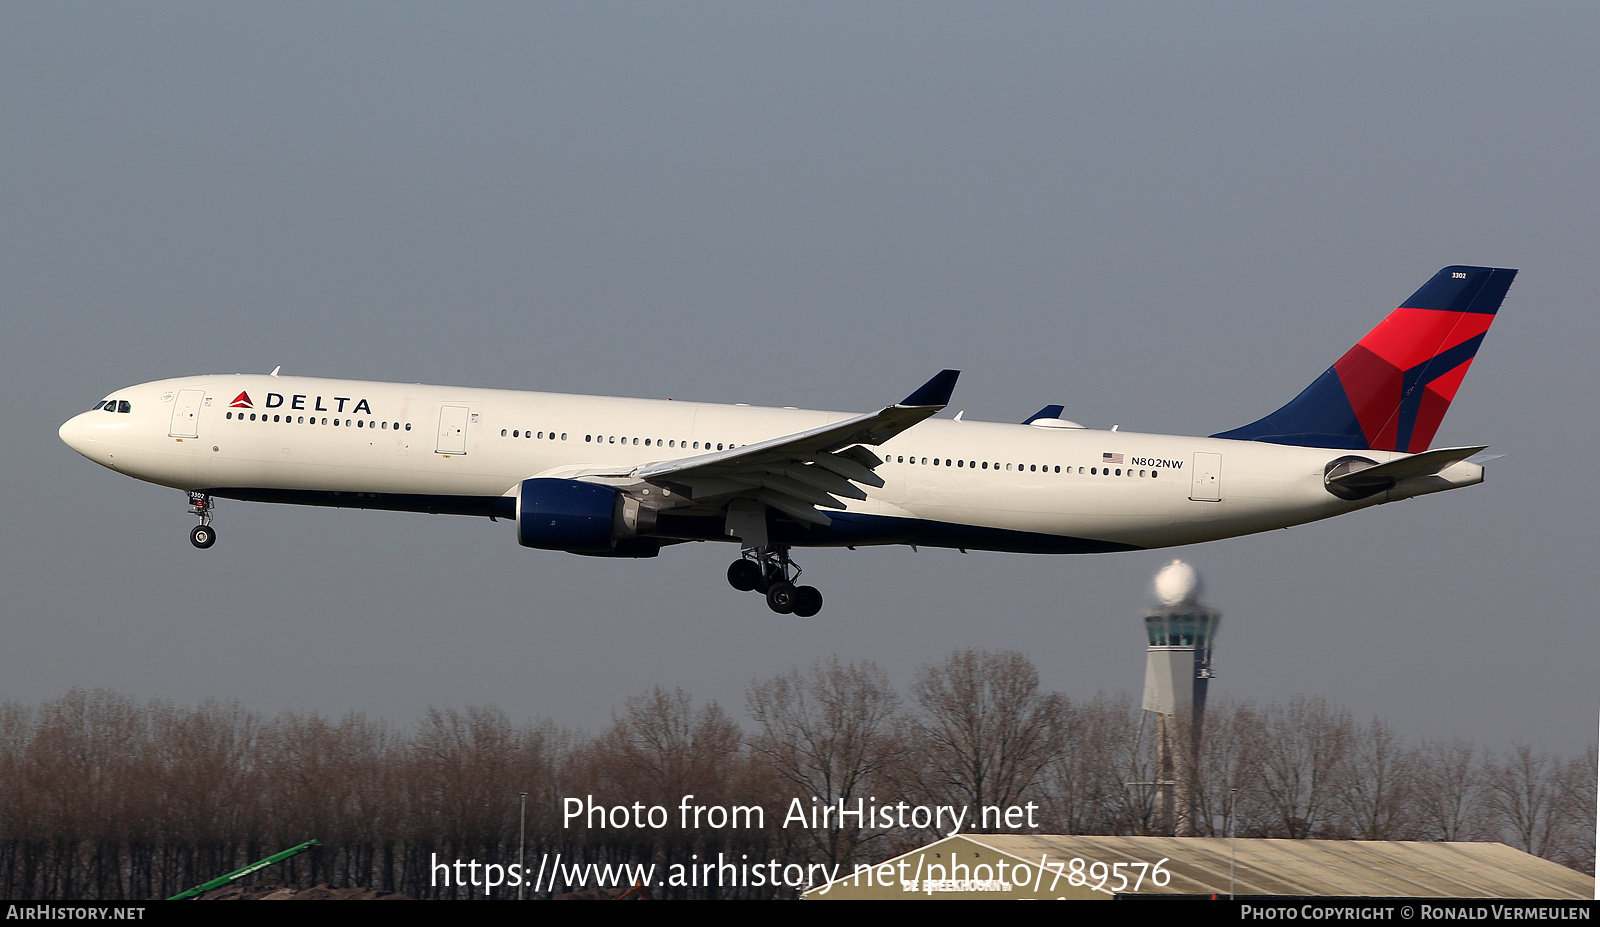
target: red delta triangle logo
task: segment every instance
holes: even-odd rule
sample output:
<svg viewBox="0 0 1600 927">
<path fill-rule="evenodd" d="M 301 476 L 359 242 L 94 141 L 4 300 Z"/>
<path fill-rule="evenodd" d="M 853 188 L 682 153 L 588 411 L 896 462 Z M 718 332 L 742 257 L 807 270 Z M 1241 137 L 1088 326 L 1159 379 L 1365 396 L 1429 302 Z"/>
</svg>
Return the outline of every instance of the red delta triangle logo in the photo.
<svg viewBox="0 0 1600 927">
<path fill-rule="evenodd" d="M 253 403 L 247 392 L 241 392 L 229 405 L 233 408 L 253 408 Z"/>
</svg>

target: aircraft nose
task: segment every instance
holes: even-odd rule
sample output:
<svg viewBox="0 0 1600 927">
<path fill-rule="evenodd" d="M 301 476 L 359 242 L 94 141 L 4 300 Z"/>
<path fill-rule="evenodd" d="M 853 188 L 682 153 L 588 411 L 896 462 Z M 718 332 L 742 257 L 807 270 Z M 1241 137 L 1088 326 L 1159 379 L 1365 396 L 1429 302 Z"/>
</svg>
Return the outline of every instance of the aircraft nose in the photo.
<svg viewBox="0 0 1600 927">
<path fill-rule="evenodd" d="M 90 438 L 91 426 L 85 420 L 89 413 L 81 413 L 66 421 L 59 429 L 57 433 L 63 442 L 75 451 L 86 457 L 93 459 L 89 452 L 89 448 L 92 442 Z"/>
<path fill-rule="evenodd" d="M 78 450 L 82 427 L 79 421 L 79 416 L 75 416 L 61 425 L 57 433 L 62 441 L 74 450 Z"/>
</svg>

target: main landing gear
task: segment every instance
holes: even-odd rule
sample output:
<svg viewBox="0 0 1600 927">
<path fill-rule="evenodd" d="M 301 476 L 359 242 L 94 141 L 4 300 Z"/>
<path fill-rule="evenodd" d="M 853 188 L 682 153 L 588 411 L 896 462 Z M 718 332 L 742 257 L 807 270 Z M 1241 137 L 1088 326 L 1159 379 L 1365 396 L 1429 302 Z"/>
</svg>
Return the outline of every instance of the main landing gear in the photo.
<svg viewBox="0 0 1600 927">
<path fill-rule="evenodd" d="M 190 540 L 194 547 L 201 549 L 209 549 L 216 541 L 216 532 L 210 525 L 213 506 L 210 496 L 204 493 L 189 492 L 189 513 L 200 516 L 201 522 L 190 531 Z"/>
<path fill-rule="evenodd" d="M 762 547 L 745 551 L 743 557 L 730 565 L 727 575 L 730 585 L 738 591 L 758 591 L 764 593 L 769 607 L 778 614 L 793 614 L 800 617 L 812 617 L 820 611 L 822 604 L 822 595 L 815 587 L 794 585 L 802 570 L 788 557 L 788 547 Z"/>
</svg>

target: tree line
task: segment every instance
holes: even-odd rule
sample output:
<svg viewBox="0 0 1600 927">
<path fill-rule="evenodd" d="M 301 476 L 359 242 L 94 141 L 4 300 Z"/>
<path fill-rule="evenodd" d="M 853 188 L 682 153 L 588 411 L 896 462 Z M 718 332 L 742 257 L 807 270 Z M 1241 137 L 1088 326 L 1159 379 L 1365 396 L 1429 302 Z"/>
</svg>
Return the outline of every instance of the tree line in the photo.
<svg viewBox="0 0 1600 927">
<path fill-rule="evenodd" d="M 874 663 L 826 660 L 749 684 L 743 725 L 715 702 L 698 703 L 682 689 L 655 688 L 626 698 L 607 727 L 593 735 L 544 720 L 517 723 L 495 708 L 435 709 L 406 727 L 351 713 L 338 720 L 294 711 L 266 717 L 237 703 L 208 701 L 192 707 L 81 688 L 40 706 L 0 703 L 0 897 L 96 900 L 165 897 L 313 837 L 322 845 L 250 879 L 294 884 L 373 887 L 421 898 L 483 898 L 482 890 L 439 878 L 436 862 L 516 863 L 521 836 L 530 870 L 558 855 L 568 864 L 766 862 L 843 865 L 882 860 L 943 836 L 934 826 L 855 826 L 854 819 L 783 823 L 796 798 L 805 808 L 896 804 L 966 807 L 966 832 L 1007 830 L 976 819 L 981 807 L 1034 807 L 1032 832 L 1125 835 L 1160 833 L 1149 737 L 1137 704 L 1125 696 L 1076 700 L 1041 690 L 1035 666 L 1020 652 L 964 650 L 921 668 L 903 695 Z M 1597 748 L 1564 757 L 1520 745 L 1493 752 L 1460 738 L 1405 741 L 1379 718 L 1365 723 L 1318 697 L 1297 697 L 1283 703 L 1214 702 L 1207 708 L 1201 750 L 1183 760 L 1194 832 L 1202 836 L 1499 841 L 1590 874 L 1594 871 Z M 712 883 L 650 888 L 655 897 L 710 898 L 793 897 L 792 889 Z M 765 809 L 760 826 L 679 819 L 688 795 L 697 806 Z M 627 808 L 628 820 L 564 819 L 568 798 L 606 809 Z M 663 808 L 655 826 L 634 826 L 638 808 Z M 543 884 L 528 897 L 546 897 L 581 886 Z M 520 794 L 527 793 L 525 825 L 518 815 Z"/>
</svg>

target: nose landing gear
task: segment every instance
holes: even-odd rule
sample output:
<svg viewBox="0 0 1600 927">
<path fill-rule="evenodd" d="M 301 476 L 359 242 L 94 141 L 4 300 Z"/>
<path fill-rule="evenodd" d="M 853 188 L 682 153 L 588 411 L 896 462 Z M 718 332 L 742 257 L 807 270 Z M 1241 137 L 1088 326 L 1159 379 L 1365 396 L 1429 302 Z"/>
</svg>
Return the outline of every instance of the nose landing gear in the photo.
<svg viewBox="0 0 1600 927">
<path fill-rule="evenodd" d="M 216 541 L 216 532 L 210 525 L 213 506 L 210 496 L 204 493 L 189 492 L 189 513 L 200 516 L 201 522 L 190 531 L 190 540 L 193 546 L 199 549 L 209 549 Z"/>
<path fill-rule="evenodd" d="M 795 586 L 802 569 L 788 557 L 788 547 L 759 547 L 745 551 L 743 557 L 730 565 L 727 575 L 730 585 L 738 591 L 759 591 L 765 595 L 769 608 L 780 614 L 793 614 L 799 617 L 812 617 L 820 611 L 822 604 L 822 594 L 813 586 Z"/>
</svg>

